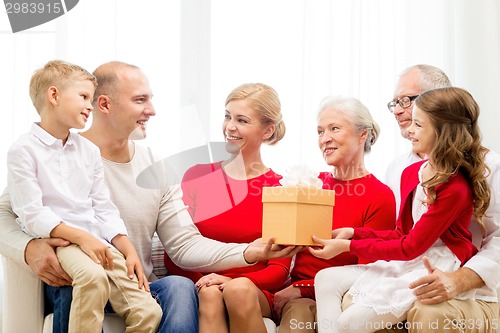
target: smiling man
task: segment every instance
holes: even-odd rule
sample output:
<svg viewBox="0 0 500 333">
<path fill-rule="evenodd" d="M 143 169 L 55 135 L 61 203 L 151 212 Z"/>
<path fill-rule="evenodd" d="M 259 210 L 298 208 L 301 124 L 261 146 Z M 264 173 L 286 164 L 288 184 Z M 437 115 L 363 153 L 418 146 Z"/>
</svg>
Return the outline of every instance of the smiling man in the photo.
<svg viewBox="0 0 500 333">
<path fill-rule="evenodd" d="M 401 132 L 402 138 L 409 139 L 408 128 L 411 124 L 412 120 L 413 101 L 422 93 L 427 90 L 451 86 L 451 82 L 447 76 L 443 71 L 436 67 L 428 65 L 417 65 L 405 69 L 400 75 L 394 91 L 394 98 L 387 105 L 390 112 L 393 113 Z M 403 170 L 411 164 L 421 160 L 425 156 L 419 156 L 411 150 L 410 151 L 396 158 L 389 166 L 386 173 L 385 182 L 395 194 L 396 200 L 396 213 L 399 213 L 400 199 L 399 195 L 400 187 L 400 177 Z"/>
</svg>

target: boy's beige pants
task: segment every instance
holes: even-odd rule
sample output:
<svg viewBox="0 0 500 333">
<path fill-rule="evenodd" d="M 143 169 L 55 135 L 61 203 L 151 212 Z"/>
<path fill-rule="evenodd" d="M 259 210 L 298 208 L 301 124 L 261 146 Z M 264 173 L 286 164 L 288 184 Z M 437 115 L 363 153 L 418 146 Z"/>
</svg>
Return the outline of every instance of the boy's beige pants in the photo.
<svg viewBox="0 0 500 333">
<path fill-rule="evenodd" d="M 71 305 L 69 323 L 69 333 L 101 333 L 104 316 L 104 308 L 109 298 L 114 311 L 126 319 L 126 333 L 139 332 L 143 333 L 156 331 L 162 317 L 162 310 L 150 293 L 138 287 L 138 281 L 136 276 L 132 279 L 128 278 L 125 257 L 115 248 L 110 248 L 113 258 L 114 270 L 106 269 L 91 260 L 89 256 L 82 251 L 78 245 L 72 244 L 67 247 L 57 247 L 56 252 L 61 266 L 73 280 L 73 297 Z"/>
</svg>

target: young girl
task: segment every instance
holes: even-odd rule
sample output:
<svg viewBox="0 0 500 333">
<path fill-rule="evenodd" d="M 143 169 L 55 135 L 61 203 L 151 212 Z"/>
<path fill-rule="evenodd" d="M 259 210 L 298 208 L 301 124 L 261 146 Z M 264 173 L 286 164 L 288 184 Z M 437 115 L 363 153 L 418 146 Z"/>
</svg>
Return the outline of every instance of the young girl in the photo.
<svg viewBox="0 0 500 333">
<path fill-rule="evenodd" d="M 490 191 L 486 182 L 487 168 L 483 160 L 488 149 L 481 146 L 478 125 L 479 108 L 472 96 L 463 89 L 450 87 L 427 91 L 416 98 L 412 123 L 408 130 L 415 153 L 426 155 L 428 159 L 411 165 L 402 173 L 401 190 L 402 205 L 394 231 L 377 231 L 364 228 L 347 228 L 337 229 L 332 240 L 315 239 L 323 248 L 309 248 L 313 254 L 321 258 L 330 258 L 347 251 L 364 258 L 381 259 L 375 263 L 364 266 L 339 267 L 329 268 L 319 272 L 315 279 L 319 332 L 372 332 L 402 321 L 415 298 L 408 286 L 410 282 L 427 274 L 423 257 L 442 271 L 455 271 L 478 251 L 471 242 L 471 235 L 468 229 L 473 213 L 479 223 L 489 205 Z M 343 312 L 341 306 L 342 298 L 346 290 L 354 303 Z M 470 295 L 460 295 L 461 298 L 470 298 Z"/>
</svg>

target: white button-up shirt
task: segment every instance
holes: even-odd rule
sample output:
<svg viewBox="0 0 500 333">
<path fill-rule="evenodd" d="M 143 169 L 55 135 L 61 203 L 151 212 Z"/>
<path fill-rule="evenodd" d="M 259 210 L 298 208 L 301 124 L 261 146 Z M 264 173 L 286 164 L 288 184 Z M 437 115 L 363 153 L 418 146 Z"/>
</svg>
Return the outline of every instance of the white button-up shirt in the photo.
<svg viewBox="0 0 500 333">
<path fill-rule="evenodd" d="M 7 159 L 8 169 L 8 185 L 13 210 L 18 216 L 17 221 L 26 233 L 35 237 L 49 237 L 52 230 L 61 222 L 73 227 L 86 231 L 107 244 L 118 234 L 127 235 L 127 231 L 116 207 L 110 200 L 109 192 L 104 182 L 102 161 L 98 147 L 86 139 L 75 133 L 70 134 L 65 144 L 48 133 L 37 124 L 33 124 L 30 132 L 20 137 L 9 150 Z"/>
</svg>

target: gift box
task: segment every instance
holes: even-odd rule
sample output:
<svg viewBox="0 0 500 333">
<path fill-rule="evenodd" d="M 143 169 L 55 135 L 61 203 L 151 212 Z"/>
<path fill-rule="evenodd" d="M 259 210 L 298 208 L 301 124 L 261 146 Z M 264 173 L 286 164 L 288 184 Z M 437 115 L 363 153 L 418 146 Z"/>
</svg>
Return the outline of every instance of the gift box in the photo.
<svg viewBox="0 0 500 333">
<path fill-rule="evenodd" d="M 335 191 L 329 190 L 297 186 L 283 186 L 279 187 L 264 187 L 262 196 L 263 208 L 263 221 L 262 236 L 263 242 L 274 236 L 276 244 L 297 245 L 315 245 L 311 238 L 312 234 L 324 239 L 331 239 L 333 209 L 335 198 Z"/>
</svg>

